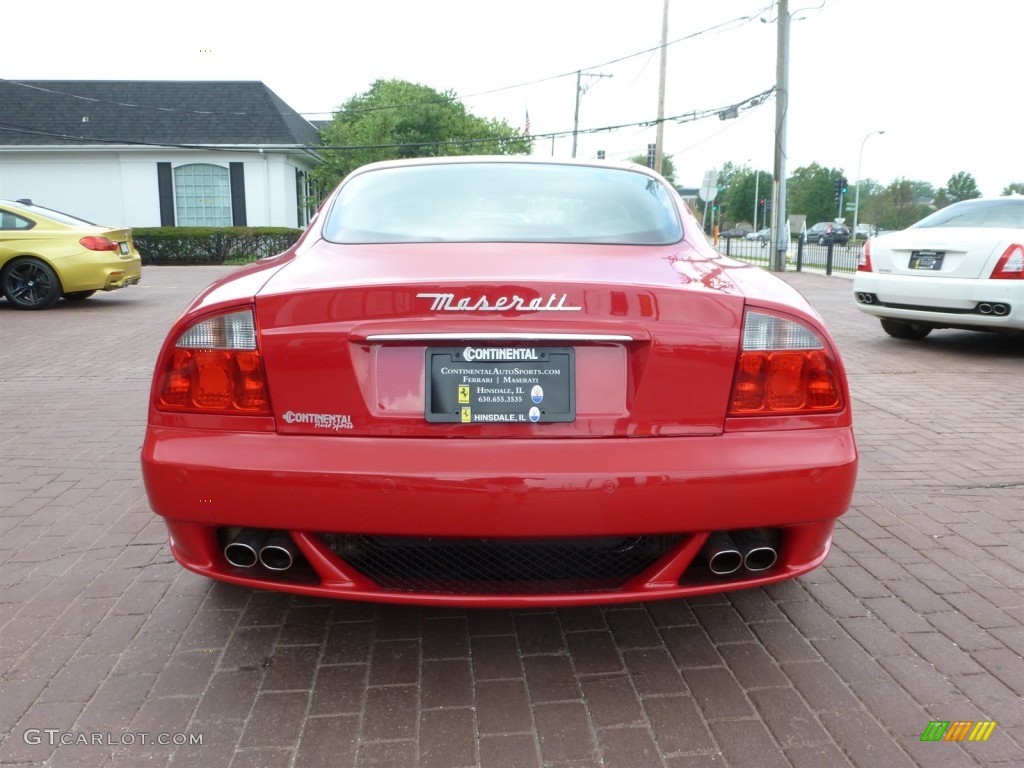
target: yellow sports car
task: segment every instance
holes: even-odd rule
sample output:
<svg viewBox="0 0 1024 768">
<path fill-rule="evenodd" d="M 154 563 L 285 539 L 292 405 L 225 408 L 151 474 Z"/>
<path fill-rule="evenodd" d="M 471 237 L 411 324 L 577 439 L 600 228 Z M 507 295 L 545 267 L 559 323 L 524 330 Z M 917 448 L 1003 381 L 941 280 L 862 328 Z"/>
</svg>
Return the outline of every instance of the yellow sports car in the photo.
<svg viewBox="0 0 1024 768">
<path fill-rule="evenodd" d="M 36 205 L 30 200 L 0 201 L 0 286 L 6 300 L 19 309 L 46 309 L 62 298 L 68 301 L 84 300 L 98 290 L 109 291 L 138 283 L 141 278 L 141 258 L 134 246 L 130 229 L 99 226 L 66 214 Z"/>
</svg>

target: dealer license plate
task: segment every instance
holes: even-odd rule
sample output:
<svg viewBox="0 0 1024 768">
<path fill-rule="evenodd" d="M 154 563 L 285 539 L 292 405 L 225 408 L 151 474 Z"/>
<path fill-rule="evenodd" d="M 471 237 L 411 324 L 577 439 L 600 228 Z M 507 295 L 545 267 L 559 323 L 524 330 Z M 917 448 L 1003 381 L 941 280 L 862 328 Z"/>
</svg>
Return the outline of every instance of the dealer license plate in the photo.
<svg viewBox="0 0 1024 768">
<path fill-rule="evenodd" d="M 909 268 L 915 270 L 932 270 L 936 271 L 941 270 L 944 254 L 943 252 L 927 251 L 913 251 L 909 263 Z"/>
<path fill-rule="evenodd" d="M 467 347 L 427 348 L 426 367 L 425 417 L 428 422 L 447 422 L 467 424 L 498 423 L 526 424 L 575 421 L 574 349 L 570 347 Z"/>
</svg>

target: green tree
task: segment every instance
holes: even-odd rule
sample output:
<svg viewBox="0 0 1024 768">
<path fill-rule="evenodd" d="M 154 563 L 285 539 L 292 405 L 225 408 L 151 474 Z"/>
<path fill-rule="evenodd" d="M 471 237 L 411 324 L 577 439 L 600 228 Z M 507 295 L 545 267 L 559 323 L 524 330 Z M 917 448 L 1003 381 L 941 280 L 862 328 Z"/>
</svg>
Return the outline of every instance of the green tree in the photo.
<svg viewBox="0 0 1024 768">
<path fill-rule="evenodd" d="M 935 202 L 937 208 L 941 208 L 956 202 L 981 197 L 981 193 L 973 176 L 965 171 L 961 171 L 951 176 L 946 185 L 936 193 Z"/>
<path fill-rule="evenodd" d="M 787 181 L 787 214 L 806 214 L 808 226 L 824 221 L 832 221 L 837 217 L 838 206 L 834 198 L 834 182 L 843 176 L 843 170 L 823 167 L 815 163 L 796 169 Z M 852 202 L 852 187 L 843 200 Z"/>
<path fill-rule="evenodd" d="M 670 155 L 663 154 L 662 163 L 662 169 L 661 174 L 670 184 L 675 185 L 675 171 L 674 164 Z M 638 155 L 631 158 L 631 162 L 647 167 L 647 155 Z"/>
<path fill-rule="evenodd" d="M 1007 196 L 1015 194 L 1020 194 L 1024 195 L 1024 182 L 1015 182 L 1008 185 L 1003 190 L 1001 194 L 1003 196 Z"/>
<path fill-rule="evenodd" d="M 865 179 L 860 181 L 859 190 L 859 199 L 858 222 L 874 226 L 880 218 L 882 205 L 881 198 L 884 188 L 880 183 L 872 179 Z M 854 196 L 856 201 L 856 188 L 854 188 Z"/>
<path fill-rule="evenodd" d="M 921 202 L 921 198 L 917 193 L 914 182 L 901 178 L 893 181 L 879 196 L 880 215 L 876 225 L 882 229 L 893 230 L 903 229 L 927 215 L 930 210 L 929 206 Z"/>
<path fill-rule="evenodd" d="M 530 154 L 533 141 L 503 120 L 487 119 L 470 114 L 452 91 L 440 92 L 426 86 L 399 80 L 376 80 L 369 90 L 346 101 L 321 133 L 323 164 L 312 172 L 323 190 L 329 190 L 354 169 L 369 162 L 402 158 L 478 154 Z"/>
<path fill-rule="evenodd" d="M 770 226 L 770 213 L 763 209 L 760 203 L 761 198 L 769 202 L 772 198 L 772 187 L 773 177 L 770 172 L 751 169 L 745 166 L 731 171 L 728 177 L 728 185 L 722 193 L 722 204 L 731 227 L 740 224 L 749 224 L 752 229 L 758 229 Z M 768 224 L 764 221 L 767 212 Z M 755 211 L 758 217 L 755 222 Z"/>
</svg>

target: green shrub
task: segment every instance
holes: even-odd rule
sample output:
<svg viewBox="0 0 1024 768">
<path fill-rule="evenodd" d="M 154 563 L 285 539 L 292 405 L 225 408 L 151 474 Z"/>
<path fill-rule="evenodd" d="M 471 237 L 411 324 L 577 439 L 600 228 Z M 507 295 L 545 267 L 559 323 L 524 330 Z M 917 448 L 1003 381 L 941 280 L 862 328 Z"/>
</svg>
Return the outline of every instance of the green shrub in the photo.
<svg viewBox="0 0 1024 768">
<path fill-rule="evenodd" d="M 246 263 L 282 252 L 294 244 L 301 234 L 302 230 L 279 227 L 228 227 L 218 228 L 196 227 L 133 228 L 132 237 L 145 265 Z"/>
</svg>

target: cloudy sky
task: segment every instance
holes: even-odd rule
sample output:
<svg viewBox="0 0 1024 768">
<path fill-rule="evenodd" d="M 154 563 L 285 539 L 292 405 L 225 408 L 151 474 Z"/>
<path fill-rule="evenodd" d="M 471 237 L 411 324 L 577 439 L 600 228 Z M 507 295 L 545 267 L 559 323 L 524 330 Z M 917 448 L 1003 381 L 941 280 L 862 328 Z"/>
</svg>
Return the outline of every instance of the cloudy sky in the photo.
<svg viewBox="0 0 1024 768">
<path fill-rule="evenodd" d="M 630 126 L 579 135 L 578 157 L 594 157 L 602 149 L 615 160 L 645 153 L 655 128 L 636 124 L 656 118 L 663 0 L 519 0 L 511 4 L 482 0 L 339 0 L 267 5 L 181 0 L 174 4 L 141 3 L 136 0 L 95 0 L 62 8 L 53 23 L 39 27 L 39 6 L 19 3 L 4 9 L 5 29 L 45 29 L 45 34 L 5 35 L 0 72 L 6 79 L 211 79 L 263 81 L 297 111 L 318 119 L 381 78 L 403 79 L 459 94 L 473 113 L 521 126 L 529 109 L 532 135 L 572 132 L 578 71 L 583 71 L 580 130 Z M 853 182 L 857 174 L 886 183 L 900 176 L 941 186 L 959 170 L 973 174 L 984 194 L 999 194 L 1010 182 L 1024 182 L 1024 134 L 1019 117 L 1024 69 L 1021 51 L 1024 5 L 1020 0 L 972 0 L 969 4 L 923 0 L 790 0 L 792 23 L 787 167 L 790 171 L 813 162 L 843 170 Z M 665 115 L 686 119 L 666 125 L 665 150 L 674 157 L 678 183 L 698 186 L 706 170 L 731 162 L 769 171 L 773 165 L 775 101 L 740 111 L 737 120 L 691 119 L 687 116 L 742 102 L 774 86 L 776 78 L 776 7 L 767 0 L 670 0 Z M 535 154 L 569 156 L 572 136 L 537 140 Z"/>
</svg>

